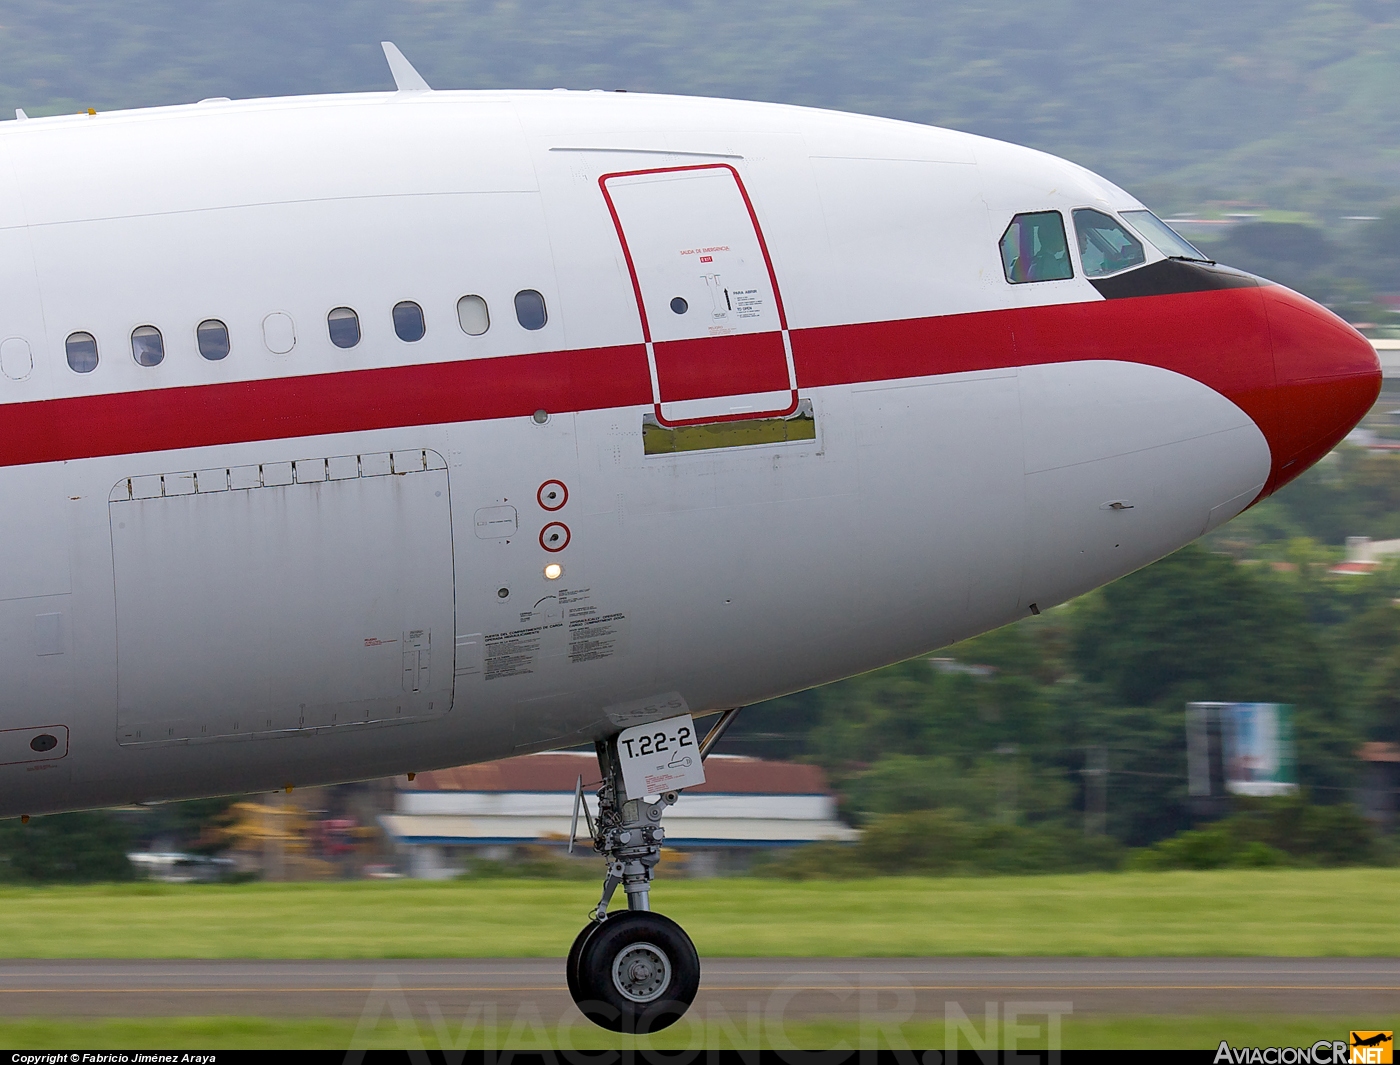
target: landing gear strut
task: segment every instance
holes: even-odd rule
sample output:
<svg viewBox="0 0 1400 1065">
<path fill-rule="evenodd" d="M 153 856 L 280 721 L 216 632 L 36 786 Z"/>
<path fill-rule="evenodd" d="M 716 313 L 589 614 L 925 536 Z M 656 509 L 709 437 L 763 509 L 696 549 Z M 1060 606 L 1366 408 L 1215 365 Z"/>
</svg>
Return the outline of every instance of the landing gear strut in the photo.
<svg viewBox="0 0 1400 1065">
<path fill-rule="evenodd" d="M 699 957 L 690 938 L 676 922 L 651 910 L 649 890 L 665 833 L 660 824 L 663 811 L 678 800 L 678 791 L 664 792 L 654 803 L 627 796 L 619 759 L 617 736 L 595 744 L 602 781 L 597 793 L 598 815 L 595 821 L 582 794 L 582 777 L 575 796 L 575 831 L 580 803 L 596 850 L 607 861 L 602 894 L 589 923 L 575 939 L 566 962 L 566 979 L 573 999 L 588 1019 L 609 1030 L 638 1033 L 655 1032 L 670 1026 L 684 1014 L 698 991 L 700 971 Z M 712 728 L 697 750 L 702 760 L 738 711 L 732 709 Z M 629 909 L 609 915 L 607 908 L 619 885 L 624 889 Z"/>
</svg>

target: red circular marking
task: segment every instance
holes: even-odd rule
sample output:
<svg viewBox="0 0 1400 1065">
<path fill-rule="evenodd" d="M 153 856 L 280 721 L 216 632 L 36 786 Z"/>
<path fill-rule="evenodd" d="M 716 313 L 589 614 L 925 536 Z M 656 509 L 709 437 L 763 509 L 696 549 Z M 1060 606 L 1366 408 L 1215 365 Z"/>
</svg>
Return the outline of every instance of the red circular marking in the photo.
<svg viewBox="0 0 1400 1065">
<path fill-rule="evenodd" d="M 537 501 L 542 508 L 548 511 L 556 511 L 560 509 L 567 503 L 569 494 L 567 487 L 562 481 L 552 479 L 542 483 L 537 491 Z M 546 498 L 546 492 L 552 487 L 557 487 L 561 496 L 557 502 L 549 503 Z"/>
<path fill-rule="evenodd" d="M 539 541 L 542 548 L 547 551 L 552 552 L 562 551 L 569 543 L 571 535 L 568 526 L 561 522 L 551 522 L 542 529 L 539 535 Z"/>
</svg>

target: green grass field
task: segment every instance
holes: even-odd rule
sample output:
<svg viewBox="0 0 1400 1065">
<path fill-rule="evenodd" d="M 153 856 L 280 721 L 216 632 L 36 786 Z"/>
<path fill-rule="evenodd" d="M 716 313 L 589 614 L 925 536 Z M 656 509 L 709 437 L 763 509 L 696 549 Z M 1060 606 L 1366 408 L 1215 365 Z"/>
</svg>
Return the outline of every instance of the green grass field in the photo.
<svg viewBox="0 0 1400 1065">
<path fill-rule="evenodd" d="M 1066 876 L 799 882 L 735 879 L 659 882 L 652 904 L 687 927 L 703 956 L 1158 955 L 1394 956 L 1400 953 L 1400 924 L 1395 918 L 1400 869 L 1255 870 L 1094 874 Z M 8 957 L 334 958 L 563 956 L 597 895 L 591 883 L 493 880 L 435 883 L 394 881 L 216 886 L 138 884 L 0 888 L 0 941 Z"/>
</svg>

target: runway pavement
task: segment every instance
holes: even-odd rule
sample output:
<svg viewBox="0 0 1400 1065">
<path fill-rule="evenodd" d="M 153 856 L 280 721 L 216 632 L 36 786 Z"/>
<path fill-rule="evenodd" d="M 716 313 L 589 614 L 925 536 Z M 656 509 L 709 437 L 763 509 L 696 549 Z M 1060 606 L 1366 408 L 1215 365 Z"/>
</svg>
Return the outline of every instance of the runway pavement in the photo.
<svg viewBox="0 0 1400 1065">
<path fill-rule="evenodd" d="M 786 958 L 738 959 L 704 958 L 697 1008 L 703 1016 L 725 1018 L 741 1028 L 757 1019 L 872 1018 L 942 1020 L 958 1009 L 975 1020 L 990 1010 L 1032 1012 L 1139 1014 L 1392 1014 L 1400 1011 L 1400 959 L 1166 958 L 940 958 L 908 959 Z M 183 960 L 0 960 L 0 1016 L 183 1016 L 216 1015 L 324 1017 L 405 1016 L 508 1025 L 523 1012 L 549 1026 L 577 1016 L 564 985 L 562 959 L 195 961 Z"/>
</svg>

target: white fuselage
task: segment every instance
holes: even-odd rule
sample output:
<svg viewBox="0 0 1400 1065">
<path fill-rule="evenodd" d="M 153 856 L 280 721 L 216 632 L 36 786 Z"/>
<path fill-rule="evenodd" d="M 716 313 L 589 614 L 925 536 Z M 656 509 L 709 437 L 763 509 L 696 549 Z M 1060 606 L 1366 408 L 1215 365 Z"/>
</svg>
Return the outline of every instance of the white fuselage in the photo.
<svg viewBox="0 0 1400 1065">
<path fill-rule="evenodd" d="M 310 784 L 437 767 L 578 743 L 647 719 L 742 705 L 893 662 L 1046 608 L 1153 561 L 1236 514 L 1261 495 L 1283 457 L 1245 398 L 1279 384 L 1267 337 L 1226 337 L 1231 358 L 1262 368 L 1238 391 L 1159 355 L 1162 319 L 1128 312 L 1162 297 L 1108 300 L 1085 278 L 1010 285 L 997 242 L 1017 212 L 1137 209 L 1132 197 L 1081 168 L 1032 151 L 949 131 L 791 107 L 616 94 L 435 92 L 233 102 L 4 124 L 0 141 L 0 523 L 0 815 Z M 669 440 L 728 426 L 725 445 L 659 452 L 642 443 L 646 419 Z M 196 327 L 211 320 L 227 327 L 227 357 L 202 357 Z M 337 347 L 327 317 L 337 307 L 355 312 L 358 343 Z M 96 340 L 96 369 L 71 369 L 67 344 L 79 332 Z M 131 336 L 156 328 L 164 359 L 141 366 Z M 799 422 L 815 433 L 741 441 L 732 433 Z M 422 339 L 400 339 L 393 308 L 420 307 Z M 1122 305 L 1101 336 L 1087 313 Z M 1258 287 L 1230 290 L 1230 299 L 1264 300 Z"/>
</svg>

